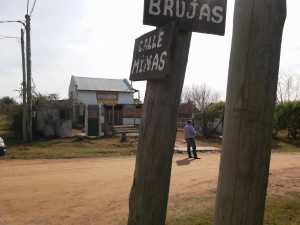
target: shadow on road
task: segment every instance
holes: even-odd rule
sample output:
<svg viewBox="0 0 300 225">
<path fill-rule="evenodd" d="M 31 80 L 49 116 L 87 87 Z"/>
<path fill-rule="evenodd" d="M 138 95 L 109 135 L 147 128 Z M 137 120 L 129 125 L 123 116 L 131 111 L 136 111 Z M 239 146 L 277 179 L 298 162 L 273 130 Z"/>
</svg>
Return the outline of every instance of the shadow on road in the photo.
<svg viewBox="0 0 300 225">
<path fill-rule="evenodd" d="M 188 165 L 193 161 L 197 159 L 191 158 L 185 158 L 181 160 L 177 160 L 176 163 L 178 166 L 184 166 Z"/>
</svg>

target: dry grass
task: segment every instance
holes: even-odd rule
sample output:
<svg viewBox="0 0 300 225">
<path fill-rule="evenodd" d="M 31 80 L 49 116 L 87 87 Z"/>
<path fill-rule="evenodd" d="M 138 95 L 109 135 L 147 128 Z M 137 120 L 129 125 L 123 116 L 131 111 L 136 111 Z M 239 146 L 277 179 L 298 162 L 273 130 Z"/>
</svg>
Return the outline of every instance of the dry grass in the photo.
<svg viewBox="0 0 300 225">
<path fill-rule="evenodd" d="M 115 156 L 130 155 L 135 154 L 136 146 L 136 142 L 137 142 L 135 138 L 129 138 L 128 142 L 122 144 L 119 137 L 113 138 L 105 138 L 101 139 L 81 137 L 73 137 L 71 138 L 58 139 L 50 140 L 44 140 L 36 141 L 30 144 L 16 144 L 9 146 L 9 149 L 8 153 L 5 157 L 5 159 L 48 159 L 71 158 L 79 158 L 96 157 Z"/>
<path fill-rule="evenodd" d="M 287 131 L 280 131 L 275 139 L 273 139 L 273 146 L 272 146 L 274 151 L 287 152 L 300 152 L 300 139 L 298 140 L 293 140 L 288 138 L 287 135 Z"/>
<path fill-rule="evenodd" d="M 293 196 L 286 196 L 279 198 L 268 198 L 266 208 L 264 225 L 300 225 L 300 198 Z M 207 208 L 201 207 L 192 211 L 183 216 L 171 218 L 167 225 L 213 225 L 213 207 Z"/>
<path fill-rule="evenodd" d="M 135 154 L 137 147 L 137 138 L 130 137 L 127 143 L 120 143 L 119 137 L 114 138 L 96 139 L 75 137 L 73 138 L 46 140 L 42 140 L 36 141 L 30 144 L 22 144 L 10 138 L 5 140 L 9 148 L 9 154 L 3 159 L 48 159 L 69 158 L 92 157 L 118 156 Z M 300 152 L 300 141 L 293 141 L 287 138 L 285 131 L 278 134 L 278 138 L 273 140 L 273 145 L 272 147 L 274 151 L 283 152 Z M 198 146 L 209 146 L 221 148 L 222 143 L 222 139 L 217 137 L 215 138 L 206 139 L 200 136 L 196 141 Z M 0 115 L 0 136 L 9 137 L 11 136 L 9 129 L 9 121 L 6 115 Z M 185 143 L 183 133 L 180 129 L 177 133 L 176 145 L 185 146 Z"/>
<path fill-rule="evenodd" d="M 7 116 L 5 115 L 1 115 L 0 113 L 0 136 L 6 136 L 9 132 L 9 120 Z"/>
</svg>

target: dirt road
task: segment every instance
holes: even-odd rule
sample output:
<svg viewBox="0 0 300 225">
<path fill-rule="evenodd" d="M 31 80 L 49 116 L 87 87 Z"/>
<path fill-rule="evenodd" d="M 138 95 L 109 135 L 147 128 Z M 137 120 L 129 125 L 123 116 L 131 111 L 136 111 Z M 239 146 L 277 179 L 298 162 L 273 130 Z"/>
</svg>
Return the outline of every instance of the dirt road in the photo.
<svg viewBox="0 0 300 225">
<path fill-rule="evenodd" d="M 128 195 L 132 181 L 134 166 L 134 157 L 125 158 L 87 159 L 65 160 L 7 161 L 0 161 L 0 225 L 116 225 L 126 221 L 127 213 Z M 219 162 L 219 154 L 200 154 L 201 160 L 187 160 L 185 155 L 174 155 L 170 197 L 169 216 L 178 207 L 177 203 L 192 196 L 204 196 L 215 193 Z M 280 195 L 287 191 L 296 193 L 300 193 L 300 154 L 275 154 L 272 157 L 269 193 Z"/>
</svg>

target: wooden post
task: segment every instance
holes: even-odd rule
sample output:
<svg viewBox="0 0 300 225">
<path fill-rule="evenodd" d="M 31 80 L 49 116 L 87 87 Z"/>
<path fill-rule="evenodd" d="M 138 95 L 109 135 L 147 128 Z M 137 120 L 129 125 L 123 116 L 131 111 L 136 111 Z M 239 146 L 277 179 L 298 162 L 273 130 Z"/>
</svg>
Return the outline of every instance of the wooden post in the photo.
<svg viewBox="0 0 300 225">
<path fill-rule="evenodd" d="M 268 181 L 271 149 L 271 138 L 273 111 L 275 104 L 283 25 L 286 17 L 286 0 L 236 0 L 235 6 L 234 25 L 227 92 L 223 148 L 221 160 L 215 215 L 215 225 L 263 225 L 265 201 Z"/>
<path fill-rule="evenodd" d="M 112 126 L 116 125 L 115 124 L 115 111 L 114 104 L 112 104 Z"/>
<path fill-rule="evenodd" d="M 141 127 L 135 169 L 134 179 L 130 195 L 128 225 L 164 225 L 166 217 L 172 161 L 173 154 L 176 135 L 176 127 L 177 111 L 180 100 L 185 74 L 190 44 L 191 36 L 191 32 L 186 32 L 174 31 L 176 32 L 172 47 L 171 58 L 171 75 L 163 79 L 148 81 L 147 84 L 144 108 L 144 117 Z"/>
<path fill-rule="evenodd" d="M 26 101 L 27 96 L 26 89 L 27 89 L 26 80 L 26 73 L 25 58 L 25 54 L 24 35 L 24 31 L 25 30 L 21 29 L 21 46 L 22 64 L 22 72 L 23 76 L 22 89 L 23 105 L 22 120 L 22 137 L 24 142 L 28 141 L 27 140 L 27 99 Z"/>
</svg>

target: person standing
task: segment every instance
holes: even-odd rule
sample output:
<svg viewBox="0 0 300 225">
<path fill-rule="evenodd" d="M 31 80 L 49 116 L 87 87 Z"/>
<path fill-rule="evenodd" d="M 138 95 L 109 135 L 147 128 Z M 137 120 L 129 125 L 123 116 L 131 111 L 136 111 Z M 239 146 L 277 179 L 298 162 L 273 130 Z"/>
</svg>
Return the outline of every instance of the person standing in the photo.
<svg viewBox="0 0 300 225">
<path fill-rule="evenodd" d="M 194 128 L 191 123 L 191 121 L 187 121 L 187 123 L 184 127 L 184 134 L 187 145 L 187 150 L 189 158 L 192 158 L 199 159 L 198 158 L 196 151 L 196 147 L 195 140 L 196 132 Z M 193 150 L 193 151 L 191 153 L 191 146 Z M 193 152 L 193 157 L 192 157 L 192 153 Z"/>
</svg>

